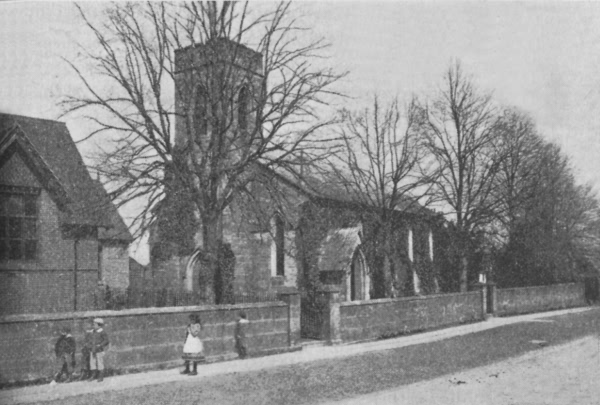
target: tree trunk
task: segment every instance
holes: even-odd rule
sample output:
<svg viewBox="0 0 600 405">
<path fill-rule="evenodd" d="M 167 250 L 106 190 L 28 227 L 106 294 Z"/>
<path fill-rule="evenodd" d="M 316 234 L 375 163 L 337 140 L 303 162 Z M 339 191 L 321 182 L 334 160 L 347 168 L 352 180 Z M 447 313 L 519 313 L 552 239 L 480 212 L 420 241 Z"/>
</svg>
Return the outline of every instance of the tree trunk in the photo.
<svg viewBox="0 0 600 405">
<path fill-rule="evenodd" d="M 219 271 L 219 265 L 218 261 L 220 245 L 223 237 L 221 223 L 221 217 L 218 215 L 207 215 L 202 219 L 203 233 L 203 249 L 206 262 L 203 276 L 201 279 L 203 279 L 205 285 L 200 285 L 200 289 L 204 288 L 208 302 L 215 303 L 215 278 Z"/>
</svg>

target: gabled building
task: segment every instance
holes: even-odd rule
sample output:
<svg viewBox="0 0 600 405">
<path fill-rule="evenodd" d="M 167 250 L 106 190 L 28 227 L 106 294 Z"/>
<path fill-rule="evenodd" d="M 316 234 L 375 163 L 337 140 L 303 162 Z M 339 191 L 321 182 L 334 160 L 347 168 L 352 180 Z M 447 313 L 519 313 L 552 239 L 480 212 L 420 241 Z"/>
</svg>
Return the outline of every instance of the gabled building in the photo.
<svg viewBox="0 0 600 405">
<path fill-rule="evenodd" d="M 0 114 L 0 314 L 55 312 L 92 309 L 96 307 L 95 296 L 99 284 L 117 288 L 126 288 L 129 282 L 129 260 L 128 249 L 132 236 L 99 181 L 92 179 L 64 123 L 15 115 Z"/>
</svg>

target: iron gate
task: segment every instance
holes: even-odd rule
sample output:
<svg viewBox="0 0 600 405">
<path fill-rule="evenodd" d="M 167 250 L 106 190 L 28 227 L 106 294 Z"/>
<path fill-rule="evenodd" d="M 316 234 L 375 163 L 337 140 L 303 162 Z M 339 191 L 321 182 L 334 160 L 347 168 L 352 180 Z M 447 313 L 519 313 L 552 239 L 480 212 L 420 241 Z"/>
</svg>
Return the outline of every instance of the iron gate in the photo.
<svg viewBox="0 0 600 405">
<path fill-rule="evenodd" d="M 311 300 L 305 296 L 301 296 L 301 314 L 300 318 L 301 328 L 301 338 L 312 339 L 324 339 L 323 330 L 324 308 L 315 300 Z"/>
</svg>

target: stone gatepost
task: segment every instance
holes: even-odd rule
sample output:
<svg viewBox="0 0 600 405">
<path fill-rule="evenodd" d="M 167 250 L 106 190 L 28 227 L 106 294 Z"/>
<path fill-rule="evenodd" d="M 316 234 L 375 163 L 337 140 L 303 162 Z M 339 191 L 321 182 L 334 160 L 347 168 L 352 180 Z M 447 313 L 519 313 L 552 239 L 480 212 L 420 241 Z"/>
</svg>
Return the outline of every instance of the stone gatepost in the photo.
<svg viewBox="0 0 600 405">
<path fill-rule="evenodd" d="M 497 309 L 497 286 L 495 282 L 488 282 L 487 285 L 487 311 L 488 315 L 492 316 L 496 313 Z"/>
<path fill-rule="evenodd" d="M 484 321 L 488 318 L 487 301 L 487 283 L 483 282 L 478 282 L 474 284 L 474 288 L 480 290 L 481 295 L 481 316 Z"/>
<path fill-rule="evenodd" d="M 298 347 L 301 336 L 301 322 L 300 324 L 301 308 L 300 294 L 297 290 L 292 291 L 280 292 L 278 295 L 280 299 L 288 304 L 288 343 L 290 347 Z"/>
<path fill-rule="evenodd" d="M 319 292 L 323 300 L 324 306 L 322 329 L 322 335 L 324 339 L 328 344 L 332 345 L 341 344 L 340 315 L 340 290 L 338 286 L 325 286 Z"/>
</svg>

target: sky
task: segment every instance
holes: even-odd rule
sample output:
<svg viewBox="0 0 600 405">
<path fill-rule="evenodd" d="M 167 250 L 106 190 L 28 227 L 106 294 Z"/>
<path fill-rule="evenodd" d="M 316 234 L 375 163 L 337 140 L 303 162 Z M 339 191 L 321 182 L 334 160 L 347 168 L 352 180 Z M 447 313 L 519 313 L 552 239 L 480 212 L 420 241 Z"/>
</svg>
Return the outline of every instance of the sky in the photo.
<svg viewBox="0 0 600 405">
<path fill-rule="evenodd" d="M 328 65 L 350 73 L 341 84 L 341 89 L 348 97 L 345 102 L 351 109 L 367 106 L 374 93 L 385 99 L 397 96 L 406 100 L 413 94 L 422 97 L 432 94 L 440 85 L 443 74 L 454 59 L 458 59 L 480 88 L 492 92 L 497 103 L 520 108 L 532 116 L 540 133 L 548 140 L 558 143 L 572 159 L 577 179 L 591 184 L 600 191 L 600 2 L 484 1 L 471 2 L 445 1 L 377 2 L 322 1 L 293 3 L 294 12 L 312 29 L 305 34 L 325 38 L 330 44 Z M 78 91 L 81 86 L 63 59 L 72 60 L 78 57 L 76 42 L 88 47 L 91 35 L 83 26 L 73 2 L 0 2 L 0 111 L 55 120 L 62 114 L 58 102 L 61 96 Z M 65 121 L 74 139 L 82 139 L 86 133 L 85 125 L 74 117 L 66 117 Z M 82 2 L 83 7 L 93 16 L 99 16 L 108 3 Z M 147 262 L 147 249 L 142 247 L 131 251 L 140 261 Z M 81 145 L 80 149 L 85 158 L 91 146 Z M 121 212 L 127 222 L 132 214 Z"/>
</svg>

